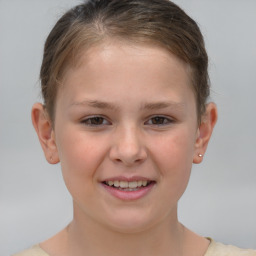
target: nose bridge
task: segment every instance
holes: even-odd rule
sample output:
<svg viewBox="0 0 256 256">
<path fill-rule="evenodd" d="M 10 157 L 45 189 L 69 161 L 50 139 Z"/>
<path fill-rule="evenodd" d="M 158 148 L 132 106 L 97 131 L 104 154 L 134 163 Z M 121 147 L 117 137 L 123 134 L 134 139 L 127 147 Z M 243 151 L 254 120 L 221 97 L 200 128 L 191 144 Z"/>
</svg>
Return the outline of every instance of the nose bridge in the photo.
<svg viewBox="0 0 256 256">
<path fill-rule="evenodd" d="M 117 128 L 113 139 L 113 143 L 110 154 L 113 161 L 114 160 L 119 162 L 123 162 L 126 165 L 130 165 L 135 163 L 142 162 L 146 157 L 146 153 L 145 146 L 143 142 L 142 134 L 137 126 L 133 124 L 129 123 L 130 124 L 125 124 Z"/>
</svg>

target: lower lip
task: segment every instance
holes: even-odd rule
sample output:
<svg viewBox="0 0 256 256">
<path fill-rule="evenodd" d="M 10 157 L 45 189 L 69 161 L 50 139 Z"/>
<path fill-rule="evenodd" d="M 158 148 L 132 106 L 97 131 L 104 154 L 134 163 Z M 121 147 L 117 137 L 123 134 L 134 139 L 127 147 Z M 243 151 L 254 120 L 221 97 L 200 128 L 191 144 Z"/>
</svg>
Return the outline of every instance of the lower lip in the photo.
<svg viewBox="0 0 256 256">
<path fill-rule="evenodd" d="M 124 200 L 128 200 L 126 201 L 133 200 L 137 200 L 147 195 L 152 189 L 155 184 L 155 182 L 152 182 L 152 183 L 145 187 L 141 187 L 137 190 L 133 191 L 124 191 L 114 187 L 106 185 L 107 184 L 102 183 L 103 187 L 113 196 L 119 199 Z"/>
</svg>

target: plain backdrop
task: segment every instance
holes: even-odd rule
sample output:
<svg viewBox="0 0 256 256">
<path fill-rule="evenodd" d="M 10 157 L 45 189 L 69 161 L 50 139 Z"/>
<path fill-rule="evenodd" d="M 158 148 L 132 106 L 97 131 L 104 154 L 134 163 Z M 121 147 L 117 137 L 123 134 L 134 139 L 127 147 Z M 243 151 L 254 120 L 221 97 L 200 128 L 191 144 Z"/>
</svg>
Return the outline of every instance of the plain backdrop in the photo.
<svg viewBox="0 0 256 256">
<path fill-rule="evenodd" d="M 210 59 L 210 73 L 212 84 L 212 99 L 217 103 L 219 110 L 219 119 L 203 163 L 193 167 L 191 179 L 187 190 L 179 203 L 179 214 L 181 222 L 199 234 L 212 237 L 216 240 L 242 247 L 256 248 L 256 111 L 256 0 L 175 0 L 176 3 L 198 22 L 204 35 Z M 0 0 L 0 255 L 8 255 L 30 246 L 49 237 L 68 224 L 72 217 L 72 201 L 63 183 L 59 165 L 51 166 L 45 160 L 30 119 L 30 111 L 33 103 L 40 100 L 40 84 L 38 80 L 44 42 L 50 30 L 60 16 L 70 7 L 80 2 L 73 0 Z"/>
</svg>

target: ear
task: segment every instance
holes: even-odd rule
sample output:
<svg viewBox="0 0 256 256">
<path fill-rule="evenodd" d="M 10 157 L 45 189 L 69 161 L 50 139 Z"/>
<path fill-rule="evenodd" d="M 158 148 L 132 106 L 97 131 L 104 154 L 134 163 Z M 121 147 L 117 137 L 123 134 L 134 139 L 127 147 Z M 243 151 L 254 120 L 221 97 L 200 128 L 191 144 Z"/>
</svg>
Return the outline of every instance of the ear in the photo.
<svg viewBox="0 0 256 256">
<path fill-rule="evenodd" d="M 217 108 L 215 104 L 213 103 L 208 103 L 206 107 L 206 111 L 204 115 L 202 116 L 202 120 L 197 132 L 197 137 L 195 145 L 195 150 L 194 154 L 193 163 L 197 164 L 202 162 L 204 154 L 205 154 L 209 140 L 210 140 L 213 130 L 214 127 L 217 121 Z"/>
<path fill-rule="evenodd" d="M 59 162 L 59 158 L 56 144 L 55 139 L 54 129 L 53 128 L 52 123 L 44 107 L 41 103 L 37 103 L 33 105 L 31 115 L 33 125 L 36 131 L 41 145 L 45 155 L 46 160 L 51 164 L 55 164 Z"/>
</svg>

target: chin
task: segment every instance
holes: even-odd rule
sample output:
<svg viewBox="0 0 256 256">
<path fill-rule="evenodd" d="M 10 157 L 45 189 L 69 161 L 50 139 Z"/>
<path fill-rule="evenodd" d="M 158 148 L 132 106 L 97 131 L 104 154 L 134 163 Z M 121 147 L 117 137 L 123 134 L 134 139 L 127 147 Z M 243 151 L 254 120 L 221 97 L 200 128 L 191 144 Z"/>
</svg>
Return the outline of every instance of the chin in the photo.
<svg viewBox="0 0 256 256">
<path fill-rule="evenodd" d="M 120 213 L 116 213 L 114 214 L 109 218 L 108 219 L 107 223 L 108 227 L 117 232 L 129 234 L 142 232 L 149 229 L 153 226 L 158 222 L 156 218 L 152 218 L 152 216 L 150 216 L 144 213 L 144 214 L 138 211 L 130 211 L 132 210 Z M 106 218 L 105 220 L 105 224 L 106 222 Z"/>
</svg>

